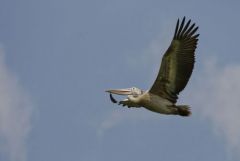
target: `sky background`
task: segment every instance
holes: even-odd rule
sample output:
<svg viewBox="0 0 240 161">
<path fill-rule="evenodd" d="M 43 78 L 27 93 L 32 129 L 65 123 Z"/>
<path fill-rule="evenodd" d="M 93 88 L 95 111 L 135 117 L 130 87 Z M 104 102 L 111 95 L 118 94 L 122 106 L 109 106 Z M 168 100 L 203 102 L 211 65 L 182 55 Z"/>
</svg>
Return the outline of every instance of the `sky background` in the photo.
<svg viewBox="0 0 240 161">
<path fill-rule="evenodd" d="M 0 161 L 147 161 L 177 161 L 181 160 L 190 161 L 240 161 L 240 83 L 240 56 L 239 52 L 240 2 L 236 0 L 224 1 L 209 0 L 195 1 L 184 0 L 180 1 L 159 0 L 43 0 L 0 0 Z M 112 104 L 105 90 L 111 88 L 122 88 L 135 86 L 145 90 L 151 86 L 157 75 L 162 55 L 168 47 L 174 32 L 176 21 L 184 16 L 199 25 L 199 43 L 196 52 L 196 65 L 189 83 L 180 96 L 179 104 L 189 104 L 192 108 L 192 116 L 187 118 L 161 115 L 142 109 L 130 109 Z"/>
</svg>

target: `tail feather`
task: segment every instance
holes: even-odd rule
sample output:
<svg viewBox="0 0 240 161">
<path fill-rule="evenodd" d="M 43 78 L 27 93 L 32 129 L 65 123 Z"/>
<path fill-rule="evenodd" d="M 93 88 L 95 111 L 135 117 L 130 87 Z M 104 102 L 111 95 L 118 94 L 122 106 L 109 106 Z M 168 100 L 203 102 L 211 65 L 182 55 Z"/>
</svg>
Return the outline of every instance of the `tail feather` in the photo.
<svg viewBox="0 0 240 161">
<path fill-rule="evenodd" d="M 176 106 L 178 110 L 178 114 L 181 116 L 190 116 L 191 114 L 190 107 L 187 105 L 179 105 L 177 106 Z"/>
</svg>

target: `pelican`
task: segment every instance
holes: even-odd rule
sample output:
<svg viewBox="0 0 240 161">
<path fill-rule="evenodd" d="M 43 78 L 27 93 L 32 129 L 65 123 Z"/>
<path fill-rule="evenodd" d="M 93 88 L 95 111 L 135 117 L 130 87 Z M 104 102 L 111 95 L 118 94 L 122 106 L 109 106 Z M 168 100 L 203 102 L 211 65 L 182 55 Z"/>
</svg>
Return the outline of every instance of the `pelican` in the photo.
<svg viewBox="0 0 240 161">
<path fill-rule="evenodd" d="M 138 108 L 143 107 L 151 111 L 156 112 L 162 114 L 171 115 L 190 116 L 191 114 L 190 107 L 187 105 L 176 105 L 179 93 L 184 89 L 188 82 L 193 70 L 195 59 L 195 50 L 197 46 L 198 38 L 199 34 L 195 33 L 199 28 L 193 23 L 189 19 L 185 24 L 185 16 L 180 23 L 179 18 L 177 21 L 173 38 L 169 47 L 163 56 L 159 72 L 155 81 L 150 90 L 144 91 L 140 89 L 135 87 L 123 89 L 116 89 L 106 90 L 106 92 L 110 93 L 110 98 L 113 103 L 117 103 L 117 101 L 113 98 L 112 94 L 122 95 L 126 95 L 128 97 L 117 104 L 129 107 L 134 107 Z"/>
</svg>

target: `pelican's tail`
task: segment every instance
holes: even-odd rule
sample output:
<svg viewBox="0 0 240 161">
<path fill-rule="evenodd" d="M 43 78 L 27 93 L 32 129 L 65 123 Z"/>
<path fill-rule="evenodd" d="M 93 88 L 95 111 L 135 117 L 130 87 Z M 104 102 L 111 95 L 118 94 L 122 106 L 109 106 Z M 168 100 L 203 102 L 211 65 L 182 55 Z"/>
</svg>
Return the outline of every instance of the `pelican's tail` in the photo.
<svg viewBox="0 0 240 161">
<path fill-rule="evenodd" d="M 178 110 L 178 114 L 181 116 L 190 116 L 191 114 L 190 107 L 187 105 L 178 105 L 176 106 Z"/>
</svg>

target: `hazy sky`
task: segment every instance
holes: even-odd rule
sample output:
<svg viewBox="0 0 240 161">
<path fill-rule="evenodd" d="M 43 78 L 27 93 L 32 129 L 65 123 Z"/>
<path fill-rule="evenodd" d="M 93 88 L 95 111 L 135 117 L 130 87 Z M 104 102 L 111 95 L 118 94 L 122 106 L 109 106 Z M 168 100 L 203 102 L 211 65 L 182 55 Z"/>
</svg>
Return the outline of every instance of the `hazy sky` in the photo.
<svg viewBox="0 0 240 161">
<path fill-rule="evenodd" d="M 238 161 L 240 157 L 240 98 L 240 55 L 239 51 L 240 1 L 215 1 L 203 0 L 199 1 L 141 0 L 7 0 L 0 0 L 0 161 L 147 161 Z M 144 109 L 130 109 L 117 106 L 111 103 L 108 95 L 104 91 L 109 88 L 121 88 L 135 86 L 145 90 L 151 86 L 158 71 L 161 58 L 171 41 L 177 19 L 184 16 L 199 25 L 199 42 L 196 54 L 196 65 L 192 76 L 188 85 L 180 95 L 179 104 L 189 104 L 192 108 L 193 115 L 188 118 L 162 115 L 150 112 Z"/>
</svg>

